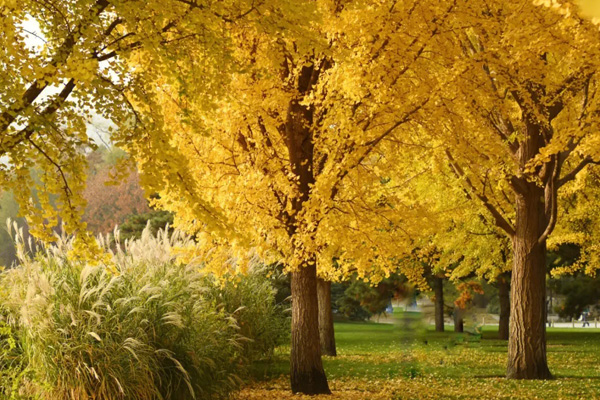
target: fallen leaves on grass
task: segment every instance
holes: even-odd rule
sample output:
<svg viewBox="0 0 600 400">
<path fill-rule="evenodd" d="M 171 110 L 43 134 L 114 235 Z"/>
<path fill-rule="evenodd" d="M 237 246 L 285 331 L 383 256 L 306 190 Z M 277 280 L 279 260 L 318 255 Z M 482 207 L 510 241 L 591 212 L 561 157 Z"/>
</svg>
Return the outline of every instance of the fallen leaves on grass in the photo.
<svg viewBox="0 0 600 400">
<path fill-rule="evenodd" d="M 518 399 L 522 400 L 547 399 L 581 399 L 589 400 L 600 399 L 600 385 L 597 379 L 564 379 L 549 381 L 510 381 L 500 377 L 480 379 L 467 378 L 461 379 L 447 379 L 436 377 L 426 376 L 413 379 L 369 380 L 353 379 L 338 379 L 329 381 L 333 395 L 310 396 L 306 395 L 295 395 L 291 393 L 287 378 L 283 377 L 271 381 L 252 384 L 232 397 L 236 400 L 267 400 L 271 399 L 294 400 L 399 400 L 420 399 L 424 400 L 445 399 Z"/>
</svg>

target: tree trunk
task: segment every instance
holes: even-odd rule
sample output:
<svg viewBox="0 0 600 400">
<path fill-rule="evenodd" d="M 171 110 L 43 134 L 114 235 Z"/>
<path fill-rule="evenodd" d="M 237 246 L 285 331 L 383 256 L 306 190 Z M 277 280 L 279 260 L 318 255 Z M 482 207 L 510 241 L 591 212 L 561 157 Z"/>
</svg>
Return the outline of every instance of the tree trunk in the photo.
<svg viewBox="0 0 600 400">
<path fill-rule="evenodd" d="M 508 340 L 509 336 L 510 305 L 510 277 L 505 275 L 500 276 L 498 281 L 499 299 L 500 305 L 499 328 L 499 339 L 504 340 Z"/>
<path fill-rule="evenodd" d="M 513 238 L 514 261 L 511 284 L 511 299 L 510 330 L 508 350 L 508 356 L 507 377 L 517 379 L 548 379 L 552 377 L 547 365 L 546 350 L 546 332 L 545 328 L 546 314 L 545 296 L 546 276 L 546 250 L 545 243 L 537 243 L 547 224 L 544 208 L 544 189 L 539 187 L 534 182 L 526 182 L 522 190 L 516 196 L 516 215 L 515 234 Z"/>
<path fill-rule="evenodd" d="M 291 384 L 292 392 L 312 395 L 319 394 L 327 394 L 331 393 L 329 389 L 321 358 L 321 352 L 319 336 L 319 311 L 317 295 L 317 282 L 316 267 L 315 262 L 301 266 L 297 271 L 292 273 L 292 331 L 291 354 Z"/>
<path fill-rule="evenodd" d="M 289 238 L 295 247 L 299 239 L 297 235 L 300 228 L 302 236 L 314 234 L 316 229 L 315 224 L 309 230 L 302 220 L 297 220 L 310 196 L 312 188 L 316 181 L 315 177 L 314 140 L 313 135 L 314 119 L 314 107 L 304 103 L 304 99 L 314 88 L 322 71 L 330 67 L 327 62 L 319 63 L 315 58 L 313 63 L 307 63 L 302 67 L 294 87 L 296 94 L 290 101 L 284 123 L 279 128 L 280 134 L 284 137 L 288 152 L 290 167 L 297 183 L 297 194 L 290 198 L 293 212 L 284 211 Z M 292 392 L 312 395 L 317 394 L 331 394 L 322 364 L 319 331 L 319 312 L 317 292 L 317 279 L 315 259 L 302 247 L 294 248 L 295 254 L 302 254 L 306 262 L 292 273 L 292 335 L 291 358 L 291 384 Z"/>
<path fill-rule="evenodd" d="M 332 310 L 331 299 L 331 282 L 320 279 L 317 282 L 317 287 L 319 311 L 319 330 L 321 350 L 323 355 L 333 356 L 337 355 L 336 350 Z"/>
<path fill-rule="evenodd" d="M 444 306 L 443 283 L 443 279 L 439 277 L 434 277 L 434 290 L 435 314 L 435 330 L 438 332 L 444 332 Z"/>
<path fill-rule="evenodd" d="M 455 307 L 454 312 L 454 331 L 460 333 L 464 332 L 463 310 L 458 307 Z"/>
<path fill-rule="evenodd" d="M 511 283 L 511 307 L 509 329 L 507 377 L 515 379 L 548 379 L 552 377 L 547 364 L 546 351 L 546 306 L 545 302 L 546 290 L 546 243 L 542 237 L 547 228 L 551 230 L 550 216 L 555 214 L 551 209 L 556 207 L 556 177 L 561 175 L 555 161 L 537 169 L 537 174 L 544 186 L 541 186 L 534 180 L 523 178 L 515 178 L 515 227 L 512 239 L 513 249 L 513 265 Z M 517 155 L 520 167 L 524 169 L 538 155 L 540 150 L 545 144 L 545 137 L 549 135 L 547 128 L 540 125 L 537 116 L 524 112 L 526 127 L 526 134 L 518 149 Z"/>
</svg>

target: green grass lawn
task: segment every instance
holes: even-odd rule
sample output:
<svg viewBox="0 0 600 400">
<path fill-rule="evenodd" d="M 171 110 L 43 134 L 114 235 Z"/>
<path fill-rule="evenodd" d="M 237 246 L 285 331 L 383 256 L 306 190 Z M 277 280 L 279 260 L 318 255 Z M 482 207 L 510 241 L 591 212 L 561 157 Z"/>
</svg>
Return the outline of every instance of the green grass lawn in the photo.
<svg viewBox="0 0 600 400">
<path fill-rule="evenodd" d="M 398 315 L 398 324 L 388 324 L 340 322 L 335 325 L 338 357 L 324 357 L 324 364 L 335 398 L 360 399 L 518 399 L 600 399 L 600 329 L 568 329 L 548 328 L 548 359 L 550 368 L 557 379 L 549 381 L 513 381 L 504 378 L 506 359 L 507 343 L 497 339 L 497 327 L 483 327 L 481 336 L 472 334 L 436 333 L 431 328 L 420 325 L 414 317 L 402 319 L 402 315 Z M 287 383 L 289 347 L 279 349 L 271 363 L 255 365 L 254 372 L 257 381 L 239 393 L 240 399 L 285 398 L 289 396 Z"/>
</svg>

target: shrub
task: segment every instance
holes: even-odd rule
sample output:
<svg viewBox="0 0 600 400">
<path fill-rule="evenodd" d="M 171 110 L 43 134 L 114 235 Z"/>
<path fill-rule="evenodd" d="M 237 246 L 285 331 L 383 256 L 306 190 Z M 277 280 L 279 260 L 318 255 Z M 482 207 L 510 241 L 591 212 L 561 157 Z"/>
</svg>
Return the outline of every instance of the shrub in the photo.
<svg viewBox="0 0 600 400">
<path fill-rule="evenodd" d="M 289 320 L 287 316 L 289 311 L 285 302 L 278 305 L 275 301 L 277 290 L 273 287 L 271 279 L 267 279 L 267 275 L 277 274 L 277 271 L 270 271 L 266 268 L 257 263 L 255 268 L 246 276 L 241 275 L 224 280 L 221 287 L 214 286 L 210 295 L 218 304 L 222 306 L 225 312 L 234 316 L 239 324 L 241 336 L 252 339 L 243 344 L 244 356 L 249 360 L 271 355 L 273 349 L 287 340 L 290 330 Z"/>
<path fill-rule="evenodd" d="M 395 276 L 385 279 L 374 287 L 355 276 L 349 280 L 341 283 L 334 283 L 332 286 L 332 304 L 338 315 L 342 315 L 351 320 L 368 320 L 371 316 L 384 313 L 390 303 L 393 296 L 403 290 L 403 282 L 399 277 Z"/>
<path fill-rule="evenodd" d="M 6 367 L 11 355 L 13 367 L 6 384 L 18 389 L 11 396 L 50 399 L 182 399 L 222 397 L 238 385 L 248 359 L 270 351 L 280 336 L 280 325 L 284 319 L 278 311 L 265 277 L 256 273 L 240 279 L 237 285 L 244 290 L 237 294 L 229 282 L 221 289 L 214 278 L 205 275 L 200 267 L 178 263 L 172 256 L 171 248 L 189 245 L 190 241 L 177 232 L 169 236 L 162 230 L 156 238 L 145 232 L 140 240 L 128 242 L 113 253 L 111 262 L 94 266 L 69 259 L 70 242 L 63 240 L 52 246 L 46 247 L 33 258 L 21 255 L 21 265 L 0 275 L 1 306 L 6 310 L 4 320 L 5 331 L 0 330 L 0 368 Z M 18 345 L 5 347 L 12 336 Z"/>
</svg>

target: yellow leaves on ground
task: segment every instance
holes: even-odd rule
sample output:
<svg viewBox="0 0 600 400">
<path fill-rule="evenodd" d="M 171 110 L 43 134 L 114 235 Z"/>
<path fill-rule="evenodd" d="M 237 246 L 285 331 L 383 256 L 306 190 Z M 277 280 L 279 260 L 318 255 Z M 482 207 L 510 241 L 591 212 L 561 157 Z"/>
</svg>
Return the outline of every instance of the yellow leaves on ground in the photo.
<svg viewBox="0 0 600 400">
<path fill-rule="evenodd" d="M 270 380 L 251 383 L 232 397 L 236 400 L 303 399 L 377 400 L 498 399 L 513 400 L 548 399 L 600 399 L 600 383 L 596 378 L 600 372 L 594 342 L 599 334 L 596 329 L 585 333 L 573 331 L 567 332 L 558 330 L 550 332 L 549 361 L 558 379 L 547 381 L 515 381 L 504 378 L 506 342 L 492 339 L 496 332 L 487 332 L 481 342 L 453 342 L 461 337 L 428 333 L 415 343 L 414 332 L 393 331 L 393 341 L 389 342 L 383 331 L 373 331 L 359 339 L 360 333 L 355 330 L 369 325 L 355 324 L 340 329 L 339 357 L 324 357 L 325 370 L 330 376 L 329 383 L 333 394 L 329 396 L 303 396 L 290 393 L 288 377 L 282 376 Z"/>
<path fill-rule="evenodd" d="M 518 399 L 522 400 L 543 399 L 576 399 L 587 400 L 600 399 L 600 395 L 598 385 L 595 379 L 580 379 L 576 378 L 537 382 L 529 384 L 509 383 L 503 377 L 483 377 L 476 379 L 451 379 L 440 377 L 419 377 L 412 379 L 407 378 L 397 379 L 374 380 L 352 379 L 335 379 L 328 381 L 333 395 L 308 396 L 304 395 L 295 395 L 290 392 L 288 380 L 283 378 L 274 381 L 252 385 L 244 389 L 234 396 L 234 400 L 281 400 L 290 399 L 322 400 L 329 399 L 352 400 L 414 400 L 465 399 L 489 400 L 502 399 L 509 400 Z"/>
</svg>

